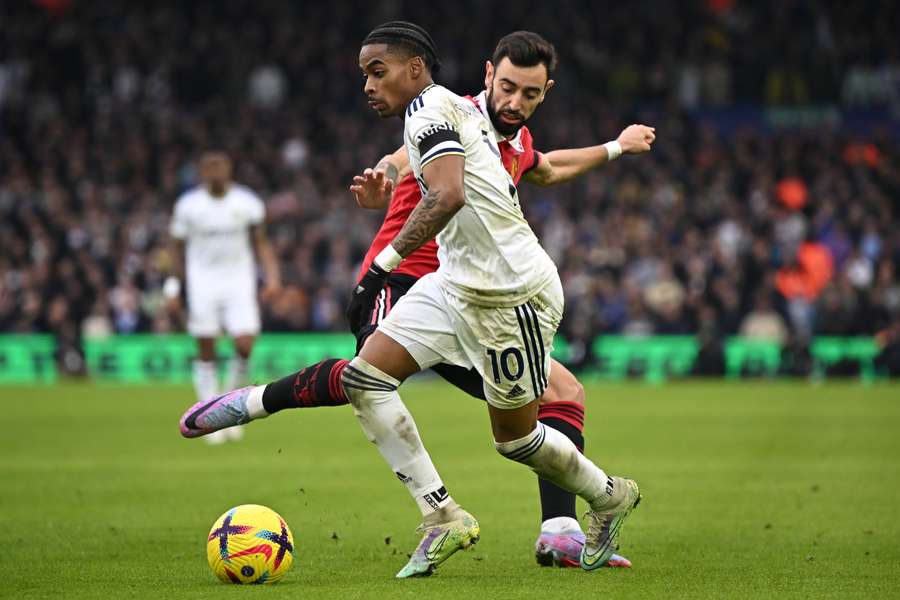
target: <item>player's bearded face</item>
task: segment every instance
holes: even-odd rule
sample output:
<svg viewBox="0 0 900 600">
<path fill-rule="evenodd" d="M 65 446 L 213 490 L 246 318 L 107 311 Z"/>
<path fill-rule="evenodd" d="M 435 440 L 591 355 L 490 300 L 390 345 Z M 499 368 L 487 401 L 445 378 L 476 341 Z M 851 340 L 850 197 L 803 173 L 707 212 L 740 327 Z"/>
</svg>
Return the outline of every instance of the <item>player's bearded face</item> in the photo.
<svg viewBox="0 0 900 600">
<path fill-rule="evenodd" d="M 509 137 L 514 136 L 531 116 L 544 99 L 546 93 L 552 86 L 554 82 L 547 79 L 546 68 L 542 65 L 527 67 L 520 67 L 512 64 L 508 58 L 504 58 L 496 66 L 488 63 L 486 78 L 486 84 L 488 104 L 487 108 L 488 114 L 496 130 L 503 135 Z"/>
<path fill-rule="evenodd" d="M 370 108 L 376 111 L 380 117 L 386 117 L 402 115 L 409 101 L 415 96 L 415 84 L 409 68 L 409 59 L 395 52 L 390 52 L 387 44 L 371 44 L 361 47 L 359 62 L 365 81 L 364 88 Z"/>
</svg>

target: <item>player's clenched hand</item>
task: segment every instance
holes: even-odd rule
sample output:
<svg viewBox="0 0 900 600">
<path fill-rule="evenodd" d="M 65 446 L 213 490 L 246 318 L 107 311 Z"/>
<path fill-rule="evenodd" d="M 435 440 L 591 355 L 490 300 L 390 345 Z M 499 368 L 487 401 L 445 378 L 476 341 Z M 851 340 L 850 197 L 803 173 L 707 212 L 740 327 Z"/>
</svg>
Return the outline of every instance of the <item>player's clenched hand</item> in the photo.
<svg viewBox="0 0 900 600">
<path fill-rule="evenodd" d="M 373 262 L 363 277 L 358 283 L 353 293 L 350 304 L 347 309 L 346 315 L 352 331 L 356 331 L 363 325 L 365 320 L 374 308 L 376 299 L 383 287 L 388 275 L 386 271 Z"/>
<path fill-rule="evenodd" d="M 167 312 L 171 315 L 175 315 L 179 314 L 182 310 L 182 304 L 181 300 L 179 296 L 167 298 L 166 297 L 164 306 Z"/>
<path fill-rule="evenodd" d="M 386 177 L 384 171 L 367 168 L 362 175 L 354 176 L 350 190 L 354 195 L 358 204 L 364 208 L 380 208 L 386 206 L 390 201 L 391 195 L 393 191 L 393 183 L 390 178 Z"/>
<path fill-rule="evenodd" d="M 266 303 L 274 301 L 281 294 L 282 290 L 281 284 L 277 282 L 268 282 L 260 292 L 260 299 Z"/>
<path fill-rule="evenodd" d="M 638 154 L 650 151 L 651 145 L 655 139 L 655 128 L 639 124 L 631 124 L 622 131 L 617 140 L 621 147 L 624 154 Z"/>
</svg>

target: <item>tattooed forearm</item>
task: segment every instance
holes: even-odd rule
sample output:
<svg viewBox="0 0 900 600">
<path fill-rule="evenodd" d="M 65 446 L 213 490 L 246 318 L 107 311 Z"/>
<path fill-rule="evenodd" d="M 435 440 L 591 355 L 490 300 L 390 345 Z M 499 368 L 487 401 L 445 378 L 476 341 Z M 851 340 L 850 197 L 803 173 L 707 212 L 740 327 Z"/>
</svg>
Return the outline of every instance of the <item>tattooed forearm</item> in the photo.
<svg viewBox="0 0 900 600">
<path fill-rule="evenodd" d="M 399 172 L 398 168 L 391 162 L 385 158 L 380 161 L 374 168 L 375 171 L 383 171 L 386 178 L 390 180 L 395 185 L 396 185 Z"/>
<path fill-rule="evenodd" d="M 446 225 L 453 216 L 462 206 L 464 202 L 452 202 L 442 197 L 440 190 L 429 190 L 424 195 L 413 211 L 400 231 L 391 244 L 402 257 L 406 257 L 421 246 L 435 237 Z"/>
</svg>

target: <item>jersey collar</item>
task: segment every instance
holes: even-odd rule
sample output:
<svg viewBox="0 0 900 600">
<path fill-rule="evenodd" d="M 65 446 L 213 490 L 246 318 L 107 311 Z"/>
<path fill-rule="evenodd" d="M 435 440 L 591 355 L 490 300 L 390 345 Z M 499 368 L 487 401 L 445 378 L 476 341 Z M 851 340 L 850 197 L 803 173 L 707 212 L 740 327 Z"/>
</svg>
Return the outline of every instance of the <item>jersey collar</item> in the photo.
<svg viewBox="0 0 900 600">
<path fill-rule="evenodd" d="M 432 88 L 437 86 L 437 84 L 433 82 L 421 90 L 407 105 L 406 110 L 408 110 L 410 106 Z"/>
<path fill-rule="evenodd" d="M 482 90 L 478 95 L 473 98 L 476 105 L 488 121 L 495 135 L 495 140 L 498 142 L 507 141 L 514 150 L 518 153 L 524 153 L 524 147 L 521 140 L 522 134 L 522 128 L 519 129 L 514 137 L 508 138 L 497 131 L 493 124 L 487 111 L 487 103 L 488 103 L 486 90 Z"/>
</svg>

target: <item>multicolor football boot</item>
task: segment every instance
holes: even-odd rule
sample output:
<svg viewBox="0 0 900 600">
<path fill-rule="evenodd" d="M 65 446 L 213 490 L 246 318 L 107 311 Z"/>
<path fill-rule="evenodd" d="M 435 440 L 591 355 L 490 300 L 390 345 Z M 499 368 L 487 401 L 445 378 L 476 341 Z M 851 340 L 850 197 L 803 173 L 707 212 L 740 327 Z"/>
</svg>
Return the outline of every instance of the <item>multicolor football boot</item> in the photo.
<svg viewBox="0 0 900 600">
<path fill-rule="evenodd" d="M 189 438 L 204 436 L 223 429 L 246 423 L 252 420 L 247 407 L 247 399 L 254 386 L 247 386 L 196 403 L 183 414 L 180 421 L 180 431 L 183 436 Z"/>
<path fill-rule="evenodd" d="M 423 538 L 405 566 L 396 574 L 396 578 L 421 577 L 431 575 L 438 566 L 459 550 L 469 548 L 479 540 L 480 528 L 475 518 L 457 504 L 453 503 L 428 516 L 417 531 L 424 533 Z"/>
<path fill-rule="evenodd" d="M 547 567 L 554 566 L 564 568 L 575 568 L 580 567 L 580 557 L 585 539 L 584 533 L 579 532 L 556 533 L 542 532 L 538 538 L 535 547 L 535 555 L 536 561 L 540 566 Z M 626 558 L 617 554 L 613 554 L 604 566 L 612 568 L 632 568 L 632 563 Z"/>
<path fill-rule="evenodd" d="M 618 477 L 612 477 L 612 483 L 614 491 L 613 497 L 618 496 L 620 500 L 611 506 L 605 506 L 587 511 L 588 527 L 580 558 L 580 566 L 586 570 L 592 570 L 605 566 L 613 555 L 618 546 L 617 542 L 621 527 L 633 509 L 637 506 L 641 499 L 639 488 L 635 481 Z"/>
</svg>

